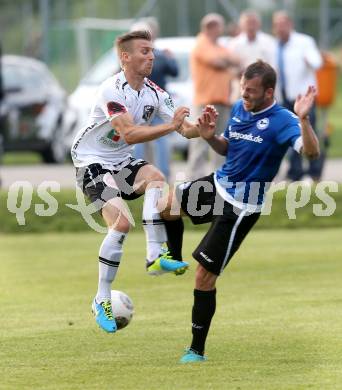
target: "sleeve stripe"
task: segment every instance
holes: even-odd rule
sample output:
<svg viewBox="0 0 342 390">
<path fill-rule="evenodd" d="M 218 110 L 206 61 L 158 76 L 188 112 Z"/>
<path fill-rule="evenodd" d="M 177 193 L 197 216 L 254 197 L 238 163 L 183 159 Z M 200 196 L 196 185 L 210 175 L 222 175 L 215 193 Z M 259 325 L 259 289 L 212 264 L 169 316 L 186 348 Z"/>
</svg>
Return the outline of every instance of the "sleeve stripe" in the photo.
<svg viewBox="0 0 342 390">
<path fill-rule="evenodd" d="M 151 89 L 155 94 L 157 98 L 158 102 L 159 101 L 159 97 L 157 92 L 156 89 L 151 86 L 147 83 L 144 84 Z"/>
<path fill-rule="evenodd" d="M 301 136 L 297 138 L 293 146 L 293 148 L 296 152 L 301 153 L 301 150 L 303 146 L 303 141 L 302 136 Z"/>
</svg>

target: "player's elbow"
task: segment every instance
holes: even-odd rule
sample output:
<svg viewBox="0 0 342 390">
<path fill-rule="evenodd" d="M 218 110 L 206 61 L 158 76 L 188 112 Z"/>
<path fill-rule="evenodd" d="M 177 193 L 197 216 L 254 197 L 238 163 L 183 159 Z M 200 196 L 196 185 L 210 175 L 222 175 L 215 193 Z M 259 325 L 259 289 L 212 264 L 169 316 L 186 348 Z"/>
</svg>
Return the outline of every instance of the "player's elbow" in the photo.
<svg viewBox="0 0 342 390">
<path fill-rule="evenodd" d="M 129 136 L 126 135 L 124 138 L 124 139 L 126 143 L 126 144 L 131 145 L 135 144 L 137 142 L 134 142 L 134 139 Z"/>
</svg>

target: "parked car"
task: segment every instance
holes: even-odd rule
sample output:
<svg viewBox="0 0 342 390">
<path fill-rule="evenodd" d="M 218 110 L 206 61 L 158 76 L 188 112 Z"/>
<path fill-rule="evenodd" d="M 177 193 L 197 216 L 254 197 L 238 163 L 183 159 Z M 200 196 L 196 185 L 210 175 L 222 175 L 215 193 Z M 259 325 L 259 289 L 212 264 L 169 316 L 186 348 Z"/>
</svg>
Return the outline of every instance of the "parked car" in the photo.
<svg viewBox="0 0 342 390">
<path fill-rule="evenodd" d="M 115 51 L 112 49 L 105 54 L 98 61 L 80 82 L 76 89 L 69 97 L 69 104 L 73 110 L 77 113 L 77 120 L 75 124 L 75 128 L 70 133 L 68 137 L 67 143 L 71 146 L 74 137 L 78 130 L 86 124 L 97 88 L 104 80 L 120 70 L 118 59 Z M 190 75 L 189 62 L 189 54 L 195 43 L 195 37 L 174 37 L 170 38 L 160 38 L 155 41 L 155 47 L 159 49 L 167 49 L 171 51 L 175 57 L 179 65 L 180 71 L 178 77 L 173 78 L 169 77 L 167 84 L 167 90 L 172 97 L 176 106 L 184 105 L 191 108 L 193 93 L 192 83 Z M 176 150 L 186 153 L 188 143 L 187 139 L 174 132 L 170 138 L 171 147 Z"/>
<path fill-rule="evenodd" d="M 66 127 L 65 117 L 68 112 L 67 94 L 44 63 L 35 59 L 22 56 L 10 55 L 5 55 L 1 57 L 3 89 L 4 96 L 0 108 L 1 122 L 0 135 L 3 151 L 34 151 L 40 153 L 45 163 L 58 163 L 64 160 L 68 152 L 63 140 L 64 134 L 71 132 Z"/>
</svg>

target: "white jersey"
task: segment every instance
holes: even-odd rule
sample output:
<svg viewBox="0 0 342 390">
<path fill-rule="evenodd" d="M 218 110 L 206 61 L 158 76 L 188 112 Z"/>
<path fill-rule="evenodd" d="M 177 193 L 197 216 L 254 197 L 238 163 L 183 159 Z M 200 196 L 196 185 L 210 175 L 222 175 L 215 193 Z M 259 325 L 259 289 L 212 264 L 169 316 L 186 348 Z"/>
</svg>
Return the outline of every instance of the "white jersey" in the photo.
<svg viewBox="0 0 342 390">
<path fill-rule="evenodd" d="M 252 41 L 249 40 L 246 33 L 242 32 L 237 36 L 233 38 L 228 42 L 227 47 L 229 48 L 240 57 L 242 67 L 245 69 L 252 63 L 260 59 L 269 63 L 273 67 L 275 66 L 276 52 L 276 40 L 272 36 L 261 31 L 258 31 L 254 40 Z"/>
<path fill-rule="evenodd" d="M 126 79 L 123 70 L 121 72 L 109 78 L 103 82 L 99 88 L 94 104 L 92 108 L 88 124 L 77 133 L 71 149 L 71 154 L 75 167 L 83 167 L 94 163 L 98 163 L 105 167 L 109 168 L 121 163 L 131 157 L 134 146 L 126 143 L 123 137 L 121 137 L 111 125 L 111 121 L 118 116 L 127 112 L 133 117 L 134 124 L 139 125 L 149 125 L 156 115 L 168 123 L 172 120 L 174 113 L 174 106 L 171 98 L 167 93 L 147 78 L 144 79 L 144 86 L 139 92 L 131 88 Z"/>
</svg>

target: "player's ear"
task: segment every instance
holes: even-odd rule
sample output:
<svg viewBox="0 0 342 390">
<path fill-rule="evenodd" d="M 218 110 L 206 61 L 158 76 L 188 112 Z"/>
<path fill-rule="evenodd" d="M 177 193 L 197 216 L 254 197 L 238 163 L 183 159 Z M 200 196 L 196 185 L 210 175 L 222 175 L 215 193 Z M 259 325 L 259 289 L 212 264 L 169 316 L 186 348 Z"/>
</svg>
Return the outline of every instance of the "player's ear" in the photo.
<svg viewBox="0 0 342 390">
<path fill-rule="evenodd" d="M 121 58 L 121 63 L 124 64 L 128 62 L 129 62 L 130 58 L 130 53 L 126 51 L 123 51 L 121 54 L 120 60 Z"/>
<path fill-rule="evenodd" d="M 274 95 L 274 89 L 272 88 L 267 88 L 265 92 L 266 97 L 268 98 L 272 98 Z"/>
</svg>

